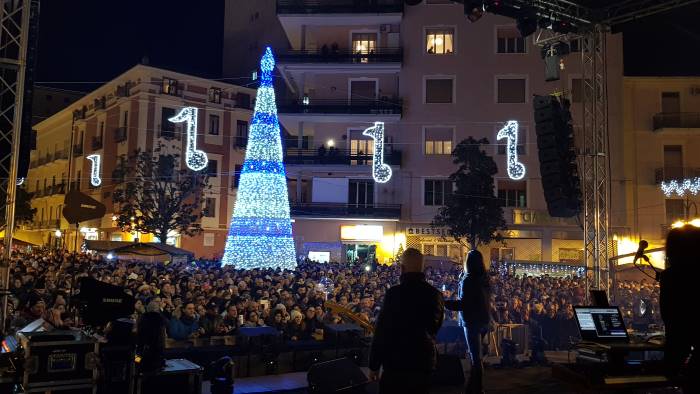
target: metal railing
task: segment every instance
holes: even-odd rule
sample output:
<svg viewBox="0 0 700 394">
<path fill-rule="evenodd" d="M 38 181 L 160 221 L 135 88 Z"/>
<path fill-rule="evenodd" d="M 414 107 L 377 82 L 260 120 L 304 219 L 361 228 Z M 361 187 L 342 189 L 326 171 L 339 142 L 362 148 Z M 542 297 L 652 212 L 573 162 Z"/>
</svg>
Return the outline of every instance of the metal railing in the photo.
<svg viewBox="0 0 700 394">
<path fill-rule="evenodd" d="M 367 218 L 399 219 L 401 215 L 401 204 L 373 204 L 369 205 L 357 204 L 327 203 L 308 203 L 290 202 L 290 211 L 292 216 L 321 217 L 339 217 L 346 218 L 350 217 Z"/>
<path fill-rule="evenodd" d="M 277 59 L 281 62 L 318 63 L 355 63 L 359 64 L 368 63 L 395 62 L 401 62 L 403 58 L 403 53 L 402 48 L 386 47 L 382 47 L 376 48 L 368 52 L 360 52 L 347 49 L 331 49 L 325 46 L 320 49 L 314 50 L 288 50 L 278 54 Z"/>
<path fill-rule="evenodd" d="M 288 148 L 285 153 L 284 162 L 289 165 L 315 165 L 319 164 L 330 165 L 371 165 L 373 158 L 372 154 L 353 152 L 349 150 L 333 149 L 327 149 L 323 150 L 317 149 L 308 149 Z M 384 163 L 395 166 L 401 166 L 402 156 L 401 151 L 390 149 L 385 149 L 384 156 Z"/>
<path fill-rule="evenodd" d="M 655 168 L 655 184 L 659 184 L 664 181 L 679 180 L 690 178 L 700 177 L 700 168 L 682 167 L 664 167 L 660 168 Z"/>
<path fill-rule="evenodd" d="M 342 100 L 310 99 L 309 104 L 305 104 L 300 100 L 281 100 L 278 104 L 278 112 L 281 113 L 338 114 L 360 114 L 383 115 L 402 115 L 402 101 L 398 99 L 394 99 L 382 98 L 384 99 L 364 100 Z"/>
<path fill-rule="evenodd" d="M 663 113 L 654 114 L 653 121 L 653 129 L 657 130 L 665 128 L 700 128 L 700 112 Z"/>
<path fill-rule="evenodd" d="M 306 14 L 329 13 L 402 13 L 404 6 L 404 0 L 277 0 L 277 14 Z"/>
</svg>

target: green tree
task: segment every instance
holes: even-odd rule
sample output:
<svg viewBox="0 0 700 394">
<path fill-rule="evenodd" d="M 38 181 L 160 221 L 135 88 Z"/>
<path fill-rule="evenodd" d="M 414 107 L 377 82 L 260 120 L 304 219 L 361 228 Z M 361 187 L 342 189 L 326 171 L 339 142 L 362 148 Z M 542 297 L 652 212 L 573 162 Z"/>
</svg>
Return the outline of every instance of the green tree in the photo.
<svg viewBox="0 0 700 394">
<path fill-rule="evenodd" d="M 452 194 L 446 197 L 445 205 L 440 208 L 432 223 L 433 227 L 446 227 L 450 235 L 459 243 L 473 249 L 491 242 L 503 240 L 498 231 L 504 230 L 506 225 L 501 205 L 494 193 L 494 176 L 498 171 L 496 164 L 492 158 L 485 153 L 483 146 L 489 143 L 487 139 L 476 140 L 471 136 L 458 144 L 452 153 L 454 164 L 458 165 L 458 169 L 448 178 L 454 183 L 454 190 Z"/>
<path fill-rule="evenodd" d="M 37 209 L 31 207 L 31 200 L 33 197 L 33 193 L 28 192 L 24 186 L 24 185 L 16 187 L 15 214 L 15 220 L 14 222 L 15 226 L 33 221 Z M 5 225 L 6 213 L 5 212 L 7 195 L 3 190 L 0 194 L 0 204 L 2 207 L 0 210 L 0 226 L 4 227 Z"/>
<path fill-rule="evenodd" d="M 193 172 L 181 163 L 179 154 L 168 152 L 178 151 L 175 147 L 167 150 L 162 144 L 152 151 L 136 151 L 130 158 L 120 157 L 113 176 L 117 185 L 113 194 L 118 226 L 123 231 L 153 234 L 161 243 L 165 243 L 170 232 L 174 231 L 182 235 L 193 236 L 202 231 L 199 221 L 203 214 L 202 205 L 205 191 L 209 189 L 208 176 L 205 172 Z"/>
</svg>

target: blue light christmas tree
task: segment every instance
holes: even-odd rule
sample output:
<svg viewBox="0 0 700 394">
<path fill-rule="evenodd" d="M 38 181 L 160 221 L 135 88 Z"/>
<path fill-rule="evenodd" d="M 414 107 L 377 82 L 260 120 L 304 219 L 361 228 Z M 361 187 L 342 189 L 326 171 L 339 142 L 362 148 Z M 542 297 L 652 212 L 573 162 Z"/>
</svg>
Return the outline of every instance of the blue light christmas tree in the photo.
<svg viewBox="0 0 700 394">
<path fill-rule="evenodd" d="M 232 265 L 241 269 L 268 268 L 296 269 L 295 251 L 289 210 L 288 195 L 280 129 L 278 121 L 273 84 L 273 73 L 275 62 L 271 49 L 268 47 L 261 60 L 261 75 L 244 163 L 240 178 L 236 203 L 222 261 L 222 265 Z"/>
</svg>

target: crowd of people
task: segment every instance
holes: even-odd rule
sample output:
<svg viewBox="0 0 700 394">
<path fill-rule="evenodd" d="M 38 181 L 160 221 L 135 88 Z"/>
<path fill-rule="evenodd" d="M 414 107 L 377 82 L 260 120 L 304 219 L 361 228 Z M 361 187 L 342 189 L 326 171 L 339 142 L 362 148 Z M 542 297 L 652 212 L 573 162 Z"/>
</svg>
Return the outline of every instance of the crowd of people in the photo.
<svg viewBox="0 0 700 394">
<path fill-rule="evenodd" d="M 176 341 L 201 337 L 236 334 L 241 327 L 272 326 L 289 341 L 322 339 L 324 325 L 345 322 L 347 318 L 326 307 L 326 301 L 331 301 L 351 311 L 371 325 L 375 322 L 386 290 L 399 281 L 400 269 L 396 266 L 380 266 L 368 272 L 363 265 L 323 264 L 305 261 L 293 272 L 265 270 L 239 270 L 213 262 L 175 263 L 166 265 L 132 261 L 108 261 L 97 255 L 64 253 L 60 251 L 37 250 L 18 254 L 11 262 L 11 295 L 7 313 L 11 329 L 18 329 L 41 316 L 56 327 L 70 327 L 80 323 L 70 301 L 79 291 L 76 285 L 81 278 L 88 276 L 103 282 L 119 286 L 135 297 L 135 318 L 146 312 L 159 312 L 167 321 L 167 335 Z M 558 278 L 547 276 L 536 277 L 503 275 L 494 271 L 489 274 L 492 291 L 490 306 L 493 324 L 527 324 L 533 334 L 547 338 L 549 348 L 563 348 L 577 332 L 572 307 L 583 303 L 585 298 L 584 278 L 572 277 Z M 629 326 L 641 321 L 647 324 L 659 324 L 658 301 L 659 287 L 653 282 L 619 282 L 616 303 L 620 305 Z M 455 297 L 462 268 L 456 266 L 449 270 L 426 269 L 426 280 L 442 292 L 447 300 Z M 446 319 L 456 319 L 456 312 L 446 312 Z"/>
</svg>

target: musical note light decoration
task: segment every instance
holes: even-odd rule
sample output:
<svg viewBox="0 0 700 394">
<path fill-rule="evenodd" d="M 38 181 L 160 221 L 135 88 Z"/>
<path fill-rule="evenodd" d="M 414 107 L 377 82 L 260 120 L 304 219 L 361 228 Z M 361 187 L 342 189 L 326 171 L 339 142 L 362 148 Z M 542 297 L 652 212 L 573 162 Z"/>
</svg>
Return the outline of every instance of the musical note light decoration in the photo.
<svg viewBox="0 0 700 394">
<path fill-rule="evenodd" d="M 662 181 L 660 187 L 662 191 L 666 197 L 670 197 L 674 194 L 683 197 L 688 191 L 693 195 L 697 195 L 700 190 L 700 177 L 696 177 L 694 178 L 684 179 L 681 181 L 676 180 L 666 181 Z"/>
<path fill-rule="evenodd" d="M 520 180 L 525 177 L 526 171 L 525 165 L 518 161 L 518 153 L 517 149 L 518 143 L 518 135 L 519 125 L 517 121 L 508 121 L 506 125 L 498 132 L 496 140 L 507 139 L 506 149 L 507 159 L 507 173 L 512 180 Z"/>
<path fill-rule="evenodd" d="M 91 163 L 91 175 L 90 182 L 92 186 L 96 187 L 101 185 L 102 181 L 100 176 L 101 166 L 101 156 L 98 154 L 94 154 L 86 157 Z"/>
<path fill-rule="evenodd" d="M 384 122 L 375 122 L 374 126 L 368 128 L 363 131 L 363 135 L 373 138 L 374 142 L 374 150 L 372 166 L 372 171 L 373 179 L 378 183 L 386 183 L 392 178 L 392 170 L 390 166 L 384 163 Z"/>
<path fill-rule="evenodd" d="M 222 260 L 222 265 L 232 265 L 239 269 L 270 268 L 278 268 L 292 270 L 296 268 L 296 256 L 291 223 L 285 167 L 283 163 L 282 139 L 277 114 L 273 84 L 273 73 L 275 61 L 271 50 L 268 46 L 260 63 L 261 71 L 254 112 L 252 119 L 244 164 L 241 172 L 235 206 Z"/>
<path fill-rule="evenodd" d="M 198 109 L 195 107 L 185 107 L 176 115 L 168 119 L 170 122 L 177 123 L 186 122 L 186 147 L 185 162 L 186 166 L 194 171 L 199 171 L 207 167 L 208 163 L 208 158 L 205 152 L 196 148 L 196 141 L 198 121 Z"/>
</svg>

